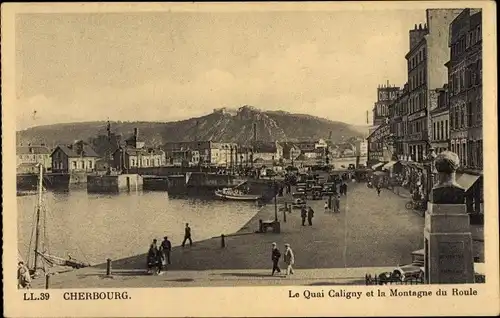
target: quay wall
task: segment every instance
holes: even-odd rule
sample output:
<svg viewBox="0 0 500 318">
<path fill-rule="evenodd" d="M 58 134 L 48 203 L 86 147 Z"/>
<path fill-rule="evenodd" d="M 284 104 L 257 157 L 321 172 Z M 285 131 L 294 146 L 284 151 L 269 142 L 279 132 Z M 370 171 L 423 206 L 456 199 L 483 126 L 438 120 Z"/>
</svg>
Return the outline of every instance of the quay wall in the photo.
<svg viewBox="0 0 500 318">
<path fill-rule="evenodd" d="M 54 173 L 49 173 L 44 175 L 43 182 L 43 186 L 47 189 L 57 189 L 55 190 L 64 189 L 68 189 L 70 182 L 70 174 Z M 38 174 L 18 174 L 16 177 L 17 190 L 23 191 L 36 190 L 38 185 Z"/>
<path fill-rule="evenodd" d="M 140 190 L 143 188 L 143 179 L 140 175 L 134 174 L 123 174 L 119 175 L 87 175 L 87 191 L 93 193 L 116 193 L 121 191 Z"/>
</svg>

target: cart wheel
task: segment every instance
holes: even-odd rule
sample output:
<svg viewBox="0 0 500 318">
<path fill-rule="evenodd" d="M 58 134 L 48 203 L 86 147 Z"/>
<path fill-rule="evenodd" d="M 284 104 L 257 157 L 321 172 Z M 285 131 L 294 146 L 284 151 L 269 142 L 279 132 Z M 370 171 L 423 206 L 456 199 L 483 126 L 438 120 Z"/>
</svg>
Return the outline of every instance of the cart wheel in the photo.
<svg viewBox="0 0 500 318">
<path fill-rule="evenodd" d="M 411 202 L 407 202 L 405 206 L 407 208 L 405 209 L 412 210 L 413 208 L 413 203 Z"/>
</svg>

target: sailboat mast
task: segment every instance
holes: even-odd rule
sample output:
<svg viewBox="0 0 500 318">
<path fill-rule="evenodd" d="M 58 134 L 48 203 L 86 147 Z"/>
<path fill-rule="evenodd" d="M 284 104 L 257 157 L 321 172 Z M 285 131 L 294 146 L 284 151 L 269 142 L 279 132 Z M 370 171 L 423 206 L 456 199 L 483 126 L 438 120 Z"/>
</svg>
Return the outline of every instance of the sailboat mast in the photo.
<svg viewBox="0 0 500 318">
<path fill-rule="evenodd" d="M 42 202 L 43 180 L 43 167 L 40 163 L 39 166 L 39 172 L 38 197 L 38 201 L 36 213 L 36 218 L 35 239 L 35 249 L 34 268 L 35 272 L 37 270 L 38 251 L 39 247 L 40 227 L 39 228 L 40 221 L 40 217 Z"/>
</svg>

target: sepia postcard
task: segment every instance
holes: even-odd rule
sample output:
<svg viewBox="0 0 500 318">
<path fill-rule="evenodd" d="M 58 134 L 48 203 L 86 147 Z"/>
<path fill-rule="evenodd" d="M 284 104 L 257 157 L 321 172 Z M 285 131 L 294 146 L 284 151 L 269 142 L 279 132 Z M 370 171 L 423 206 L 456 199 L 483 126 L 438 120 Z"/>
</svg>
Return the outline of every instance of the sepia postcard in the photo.
<svg viewBox="0 0 500 318">
<path fill-rule="evenodd" d="M 113 3 L 4 3 L 1 8 L 3 263 L 4 316 L 11 317 L 137 317 L 387 316 L 500 315 L 498 201 L 496 5 L 491 1 L 407 1 L 351 2 Z"/>
</svg>

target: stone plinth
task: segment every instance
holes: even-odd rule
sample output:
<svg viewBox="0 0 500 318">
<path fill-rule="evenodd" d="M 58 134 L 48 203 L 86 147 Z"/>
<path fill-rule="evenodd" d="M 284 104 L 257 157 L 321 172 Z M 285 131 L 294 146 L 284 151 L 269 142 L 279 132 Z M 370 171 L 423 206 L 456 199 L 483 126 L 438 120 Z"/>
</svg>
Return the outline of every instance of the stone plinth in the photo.
<svg viewBox="0 0 500 318">
<path fill-rule="evenodd" d="M 466 212 L 466 208 L 464 204 L 437 204 L 429 203 L 425 221 L 424 237 L 425 273 L 427 283 L 432 284 L 451 284 L 474 283 L 474 269 L 472 245 L 472 236 L 469 226 L 469 217 Z"/>
</svg>

